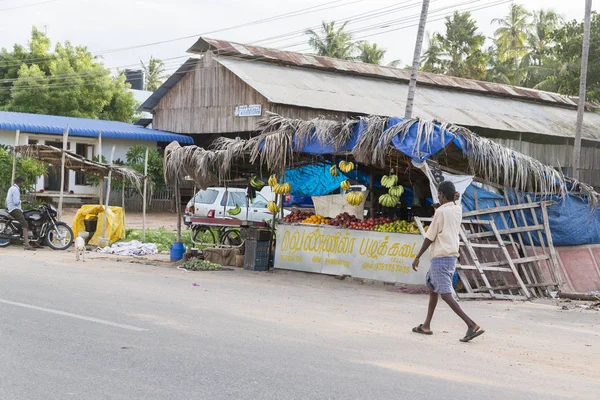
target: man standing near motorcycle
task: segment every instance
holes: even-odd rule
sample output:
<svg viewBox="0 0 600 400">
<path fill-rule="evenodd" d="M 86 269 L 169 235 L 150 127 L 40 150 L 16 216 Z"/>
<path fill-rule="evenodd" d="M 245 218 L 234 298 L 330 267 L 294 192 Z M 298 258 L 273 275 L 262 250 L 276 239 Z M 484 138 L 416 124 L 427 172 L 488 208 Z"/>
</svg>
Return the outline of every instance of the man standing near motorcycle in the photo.
<svg viewBox="0 0 600 400">
<path fill-rule="evenodd" d="M 20 177 L 17 177 L 14 182 L 13 186 L 7 191 L 6 206 L 7 210 L 12 217 L 19 222 L 23 230 L 24 250 L 33 250 L 34 248 L 29 241 L 28 228 L 29 230 L 28 224 L 24 216 L 21 206 L 20 190 L 24 183 L 24 179 Z"/>
</svg>

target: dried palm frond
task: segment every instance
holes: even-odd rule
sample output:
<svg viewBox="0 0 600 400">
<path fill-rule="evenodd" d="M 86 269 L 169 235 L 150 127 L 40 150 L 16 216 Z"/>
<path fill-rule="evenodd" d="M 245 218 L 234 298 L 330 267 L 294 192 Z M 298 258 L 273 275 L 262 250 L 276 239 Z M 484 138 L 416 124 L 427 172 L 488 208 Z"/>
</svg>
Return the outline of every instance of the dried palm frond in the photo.
<svg viewBox="0 0 600 400">
<path fill-rule="evenodd" d="M 101 179 L 108 175 L 112 171 L 113 176 L 117 179 L 125 181 L 130 181 L 139 191 L 144 178 L 142 174 L 125 166 L 111 165 L 87 159 L 86 157 L 77 154 L 70 151 L 65 151 L 65 169 L 76 171 L 85 171 L 86 174 L 95 176 Z M 35 144 L 37 145 L 21 145 L 14 148 L 15 152 L 20 153 L 22 156 L 36 159 L 43 163 L 59 166 L 62 164 L 62 160 L 63 150 L 47 145 Z"/>
<path fill-rule="evenodd" d="M 391 138 L 388 140 L 384 137 L 385 129 L 390 118 L 376 116 L 360 117 L 358 124 L 364 129 L 356 144 L 352 150 L 352 154 L 356 160 L 360 163 L 381 166 L 385 166 L 385 157 L 390 153 L 391 145 Z"/>
<path fill-rule="evenodd" d="M 244 163 L 248 145 L 248 141 L 240 138 L 232 139 L 224 137 L 219 137 L 213 142 L 212 147 L 214 151 L 213 160 L 218 164 L 214 165 L 218 173 L 219 180 L 224 180 L 226 176 L 229 176 L 233 166 L 237 163 Z"/>
<path fill-rule="evenodd" d="M 250 151 L 250 162 L 253 164 L 266 164 L 269 171 L 283 171 L 288 164 L 293 162 L 292 150 L 293 142 L 293 130 L 285 128 L 283 130 L 262 134 L 249 140 L 248 143 L 248 148 Z"/>
</svg>

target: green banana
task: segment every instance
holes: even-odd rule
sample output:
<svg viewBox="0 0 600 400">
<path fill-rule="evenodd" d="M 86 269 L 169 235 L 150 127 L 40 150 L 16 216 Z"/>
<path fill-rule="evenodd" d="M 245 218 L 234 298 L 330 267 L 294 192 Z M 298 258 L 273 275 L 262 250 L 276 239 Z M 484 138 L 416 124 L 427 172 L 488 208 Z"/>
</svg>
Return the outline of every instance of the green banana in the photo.
<svg viewBox="0 0 600 400">
<path fill-rule="evenodd" d="M 391 208 L 396 206 L 399 200 L 399 197 L 391 195 L 392 194 L 385 194 L 380 196 L 378 200 L 381 205 L 385 207 Z"/>
<path fill-rule="evenodd" d="M 227 211 L 229 215 L 235 216 L 236 215 L 240 214 L 241 210 L 241 207 L 238 205 L 236 205 L 236 207 Z"/>
<path fill-rule="evenodd" d="M 261 190 L 265 185 L 266 184 L 255 176 L 253 176 L 250 181 L 250 184 L 253 188 Z"/>
<path fill-rule="evenodd" d="M 389 194 L 393 196 L 400 197 L 404 193 L 404 189 L 403 186 L 394 186 L 389 189 Z"/>
</svg>

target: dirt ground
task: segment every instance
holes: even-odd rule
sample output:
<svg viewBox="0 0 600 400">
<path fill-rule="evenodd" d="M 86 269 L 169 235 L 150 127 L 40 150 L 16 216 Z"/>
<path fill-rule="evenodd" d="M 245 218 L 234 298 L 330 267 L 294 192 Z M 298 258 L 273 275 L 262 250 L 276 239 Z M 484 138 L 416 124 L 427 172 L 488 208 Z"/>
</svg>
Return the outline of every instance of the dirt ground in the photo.
<svg viewBox="0 0 600 400">
<path fill-rule="evenodd" d="M 150 229 L 155 229 L 163 227 L 169 230 L 176 230 L 177 219 L 174 213 L 148 213 L 146 219 L 146 226 Z M 140 213 L 126 213 L 126 227 L 129 229 L 141 229 L 143 221 L 142 214 Z M 78 210 L 74 208 L 67 208 L 63 210 L 63 220 L 68 223 L 71 224 Z M 183 229 L 185 229 L 184 225 Z"/>
</svg>

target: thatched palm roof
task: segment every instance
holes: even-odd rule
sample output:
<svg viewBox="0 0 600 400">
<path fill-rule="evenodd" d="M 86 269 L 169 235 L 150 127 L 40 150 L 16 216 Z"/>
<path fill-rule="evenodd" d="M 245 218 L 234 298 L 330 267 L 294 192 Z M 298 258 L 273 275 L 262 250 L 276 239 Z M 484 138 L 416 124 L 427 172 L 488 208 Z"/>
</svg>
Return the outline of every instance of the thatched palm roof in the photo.
<svg viewBox="0 0 600 400">
<path fill-rule="evenodd" d="M 65 151 L 65 168 L 69 170 L 80 171 L 84 171 L 87 173 L 103 179 L 111 170 L 116 179 L 127 180 L 132 183 L 139 189 L 144 179 L 144 175 L 137 172 L 126 167 L 117 165 L 110 165 L 94 161 L 77 154 L 69 151 Z M 56 166 L 60 166 L 62 162 L 62 149 L 57 148 L 47 145 L 38 145 L 22 145 L 14 147 L 14 151 L 21 154 L 23 156 L 36 159 L 42 162 Z"/>
<path fill-rule="evenodd" d="M 275 114 L 271 114 L 258 125 L 259 135 L 248 140 L 219 138 L 210 150 L 195 146 L 183 147 L 175 146 L 165 159 L 165 172 L 168 178 L 189 175 L 201 186 L 211 185 L 245 171 L 249 173 L 265 166 L 269 171 L 280 172 L 305 160 L 307 155 L 302 151 L 308 143 L 317 144 L 328 153 L 354 158 L 359 163 L 386 172 L 392 159 L 397 163 L 399 158 L 406 161 L 408 155 L 398 150 L 391 140 L 402 143 L 409 137 L 415 143 L 411 156 L 421 157 L 421 152 L 437 148 L 442 149 L 431 157 L 439 163 L 482 178 L 487 181 L 524 192 L 535 192 L 547 195 L 564 195 L 571 190 L 590 196 L 590 203 L 595 205 L 600 197 L 591 186 L 571 180 L 554 168 L 488 139 L 479 136 L 465 128 L 449 124 L 438 124 L 418 119 L 398 120 L 376 116 L 363 117 L 344 121 L 333 121 L 320 118 L 309 120 L 288 119 Z M 434 134 L 436 124 L 441 136 Z M 361 133 L 357 137 L 357 127 Z"/>
</svg>

